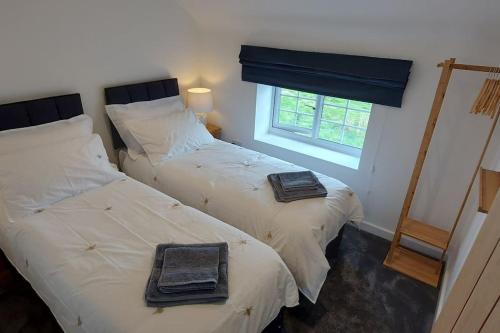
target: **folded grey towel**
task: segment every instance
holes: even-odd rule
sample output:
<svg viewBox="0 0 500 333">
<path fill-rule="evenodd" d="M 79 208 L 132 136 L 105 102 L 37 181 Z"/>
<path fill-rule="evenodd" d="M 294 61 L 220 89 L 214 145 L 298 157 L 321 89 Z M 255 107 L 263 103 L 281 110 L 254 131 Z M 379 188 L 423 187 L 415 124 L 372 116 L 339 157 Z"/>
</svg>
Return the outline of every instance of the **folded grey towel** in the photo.
<svg viewBox="0 0 500 333">
<path fill-rule="evenodd" d="M 153 268 L 146 287 L 145 298 L 147 307 L 164 307 L 188 304 L 208 303 L 217 302 L 222 302 L 228 298 L 228 247 L 227 243 L 212 243 L 210 244 L 192 244 L 188 245 L 174 244 L 159 244 L 156 249 L 156 253 Z M 215 290 L 202 290 L 171 293 L 163 293 L 159 290 L 157 285 L 163 264 L 164 253 L 166 248 L 189 247 L 218 247 L 219 251 L 219 261 L 218 280 Z"/>
<path fill-rule="evenodd" d="M 276 201 L 281 202 L 288 202 L 305 199 L 321 197 L 327 197 L 327 190 L 320 182 L 317 188 L 310 190 L 300 190 L 285 192 L 282 187 L 279 179 L 278 174 L 271 174 L 267 176 L 273 190 Z"/>
<path fill-rule="evenodd" d="M 320 183 L 316 176 L 310 171 L 300 171 L 298 172 L 291 172 L 279 173 L 278 176 L 282 187 L 285 192 L 301 190 L 312 190 L 317 189 Z"/>
<path fill-rule="evenodd" d="M 215 289 L 218 279 L 219 259 L 219 248 L 215 246 L 208 246 L 206 247 L 185 247 L 167 248 L 164 252 L 163 264 L 160 276 L 158 280 L 158 287 L 161 292 L 168 293 L 193 290 L 211 290 Z"/>
</svg>

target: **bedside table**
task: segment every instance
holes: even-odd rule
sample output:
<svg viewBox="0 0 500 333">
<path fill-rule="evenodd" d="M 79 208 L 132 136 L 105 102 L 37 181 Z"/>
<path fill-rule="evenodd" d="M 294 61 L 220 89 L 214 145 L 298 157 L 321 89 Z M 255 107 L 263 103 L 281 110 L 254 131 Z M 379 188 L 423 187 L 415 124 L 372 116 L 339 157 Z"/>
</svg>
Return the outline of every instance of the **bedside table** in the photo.
<svg viewBox="0 0 500 333">
<path fill-rule="evenodd" d="M 219 126 L 211 124 L 206 124 L 206 127 L 207 129 L 214 138 L 219 139 L 221 138 L 221 129 Z"/>
</svg>

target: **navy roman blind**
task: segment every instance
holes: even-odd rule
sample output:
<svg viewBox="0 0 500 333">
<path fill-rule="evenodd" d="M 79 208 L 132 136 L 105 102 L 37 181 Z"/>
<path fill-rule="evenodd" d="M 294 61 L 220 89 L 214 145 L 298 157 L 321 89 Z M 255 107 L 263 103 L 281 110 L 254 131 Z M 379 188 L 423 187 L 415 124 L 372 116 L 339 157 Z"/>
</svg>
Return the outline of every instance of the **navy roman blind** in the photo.
<svg viewBox="0 0 500 333">
<path fill-rule="evenodd" d="M 412 61 L 404 60 L 336 54 L 298 51 L 246 45 L 242 45 L 239 57 L 242 68 L 242 80 L 257 83 L 331 96 L 397 107 L 401 107 L 403 94 L 407 84 Z"/>
</svg>

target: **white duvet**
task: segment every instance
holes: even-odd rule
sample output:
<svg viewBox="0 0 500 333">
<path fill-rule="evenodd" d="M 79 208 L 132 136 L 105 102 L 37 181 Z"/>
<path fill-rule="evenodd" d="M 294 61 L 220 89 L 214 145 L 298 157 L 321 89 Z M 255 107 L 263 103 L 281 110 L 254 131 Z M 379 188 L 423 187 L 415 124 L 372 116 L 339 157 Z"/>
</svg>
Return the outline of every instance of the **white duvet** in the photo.
<svg viewBox="0 0 500 333">
<path fill-rule="evenodd" d="M 210 217 L 130 178 L 126 178 L 62 201 L 41 212 L 13 222 L 0 217 L 0 246 L 11 261 L 47 304 L 64 330 L 72 332 L 259 332 L 274 319 L 282 306 L 295 306 L 298 301 L 297 287 L 291 274 L 281 259 L 272 249 L 235 228 Z M 145 307 L 144 290 L 150 273 L 156 244 L 169 242 L 184 243 L 227 242 L 229 246 L 229 298 L 225 304 L 208 304 L 179 306 L 159 309 Z"/>
<path fill-rule="evenodd" d="M 311 301 L 315 303 L 330 266 L 324 255 L 327 244 L 335 238 L 346 221 L 361 222 L 363 218 L 362 208 L 358 198 L 349 187 L 337 180 L 321 174 L 316 174 L 328 191 L 328 198 L 318 198 L 284 203 L 276 202 L 266 175 L 272 173 L 305 170 L 297 166 L 275 158 L 221 141 L 217 140 L 212 144 L 204 145 L 200 149 L 171 158 L 154 167 L 143 154 L 134 161 L 124 153 L 120 154 L 121 166 L 128 175 L 212 216 L 232 225 L 269 245 L 277 251 L 294 276 L 301 292 Z"/>
</svg>

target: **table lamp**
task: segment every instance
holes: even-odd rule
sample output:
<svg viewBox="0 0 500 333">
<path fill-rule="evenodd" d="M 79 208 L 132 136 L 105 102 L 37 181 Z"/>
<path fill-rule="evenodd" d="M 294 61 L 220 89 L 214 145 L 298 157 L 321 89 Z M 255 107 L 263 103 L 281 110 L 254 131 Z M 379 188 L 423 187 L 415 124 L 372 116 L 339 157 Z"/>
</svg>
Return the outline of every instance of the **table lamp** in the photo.
<svg viewBox="0 0 500 333">
<path fill-rule="evenodd" d="M 189 88 L 188 91 L 188 107 L 194 112 L 195 112 L 199 119 L 205 124 L 206 124 L 207 113 L 213 111 L 213 99 L 211 90 L 207 88 Z"/>
</svg>

